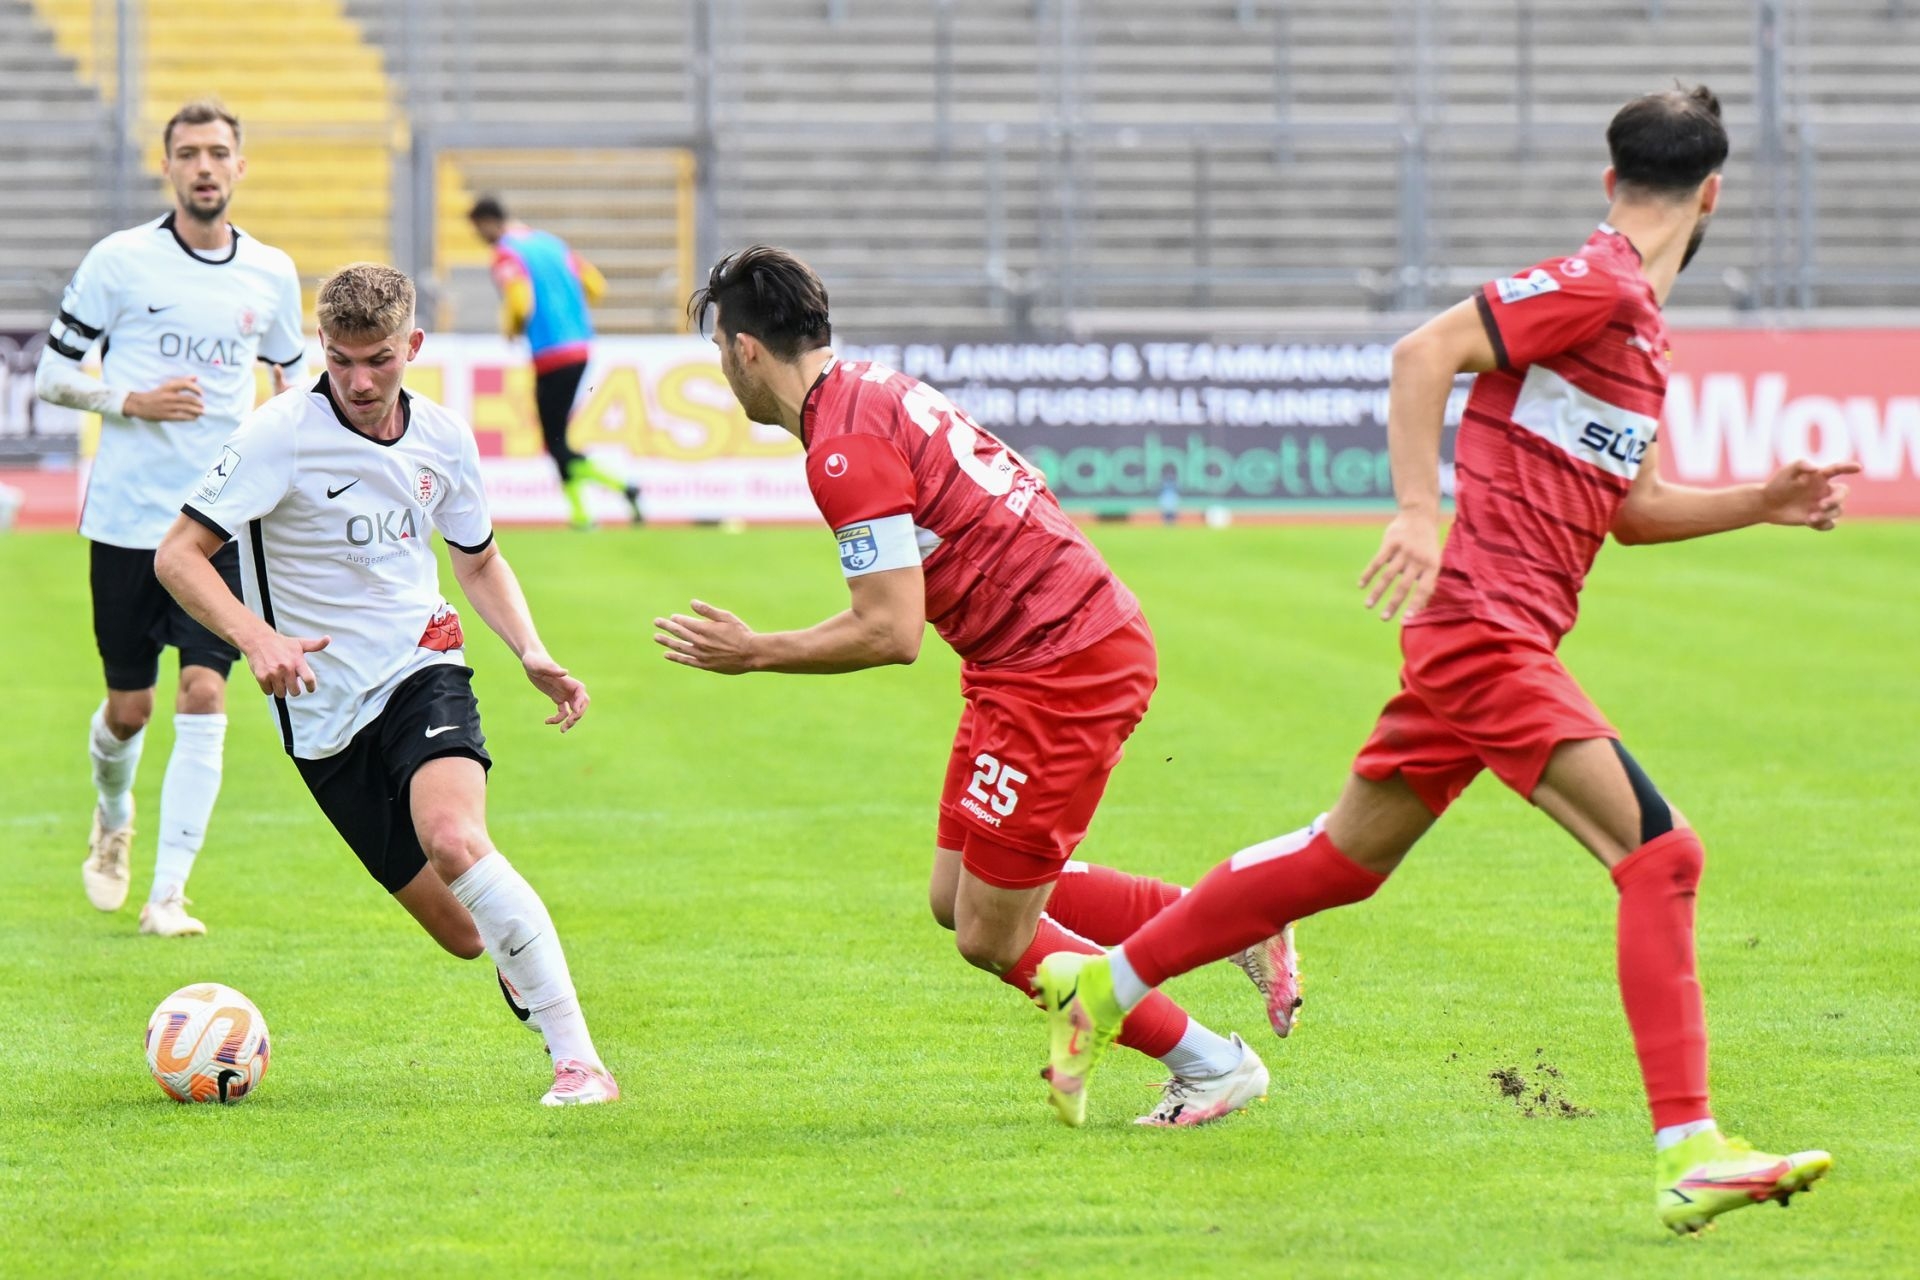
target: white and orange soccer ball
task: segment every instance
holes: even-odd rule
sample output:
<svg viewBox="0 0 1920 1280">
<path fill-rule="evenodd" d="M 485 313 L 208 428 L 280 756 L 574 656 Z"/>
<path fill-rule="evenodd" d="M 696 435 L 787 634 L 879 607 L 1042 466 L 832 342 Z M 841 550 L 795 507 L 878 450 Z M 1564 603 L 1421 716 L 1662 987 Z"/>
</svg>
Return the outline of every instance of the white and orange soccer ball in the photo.
<svg viewBox="0 0 1920 1280">
<path fill-rule="evenodd" d="M 163 999 L 148 1022 L 145 1053 L 153 1078 L 169 1096 L 180 1102 L 238 1102 L 259 1086 L 269 1060 L 268 1028 L 261 1013 L 244 995 L 227 986 L 209 983 L 184 987 Z"/>
</svg>

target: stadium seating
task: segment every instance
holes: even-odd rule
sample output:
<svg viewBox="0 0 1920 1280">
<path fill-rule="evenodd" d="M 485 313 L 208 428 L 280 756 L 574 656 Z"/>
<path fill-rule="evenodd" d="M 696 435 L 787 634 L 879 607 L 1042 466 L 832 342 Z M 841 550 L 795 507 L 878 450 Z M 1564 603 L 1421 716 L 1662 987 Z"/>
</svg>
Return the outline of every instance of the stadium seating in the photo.
<svg viewBox="0 0 1920 1280">
<path fill-rule="evenodd" d="M 1199 0 L 713 0 L 715 247 L 775 239 L 812 258 L 833 283 L 837 312 L 862 328 L 997 332 L 1011 321 L 1110 323 L 1172 311 L 1372 310 L 1445 301 L 1482 273 L 1566 248 L 1599 215 L 1604 115 L 1628 95 L 1679 78 L 1708 81 L 1722 94 L 1735 140 L 1729 195 L 1706 260 L 1682 282 L 1675 303 L 1710 308 L 1799 301 L 1790 267 L 1803 257 L 1831 275 L 1807 297 L 1816 304 L 1911 305 L 1920 297 L 1920 239 L 1904 194 L 1920 183 L 1920 136 L 1896 123 L 1920 113 L 1920 3 L 1801 0 L 1783 7 L 1785 145 L 1770 156 L 1755 145 L 1762 113 L 1753 0 L 1445 0 Z M 696 113 L 692 5 L 546 0 L 532 18 L 522 0 L 340 0 L 384 65 L 410 126 L 453 155 L 428 257 L 447 277 L 457 324 L 491 327 L 491 299 L 472 273 L 481 256 L 459 217 L 474 190 L 498 190 L 516 212 L 568 234 L 608 270 L 616 289 L 604 317 L 612 330 L 670 327 L 686 253 L 676 169 L 638 154 L 692 142 Z M 368 246 L 388 205 L 379 160 L 318 166 L 313 195 L 285 198 Z M 379 96 L 344 46 L 332 65 L 368 102 Z M 250 222 L 282 217 L 283 207 L 257 184 L 248 191 Z M 1402 205 L 1409 177 L 1429 184 L 1429 203 Z M 321 104 L 277 83 L 277 97 L 316 110 Z M 321 256 L 348 252 L 339 239 L 315 243 Z"/>
<path fill-rule="evenodd" d="M 251 233 L 291 253 L 311 291 L 317 280 L 343 262 L 390 257 L 394 149 L 400 127 L 379 55 L 333 0 L 308 0 L 296 6 L 263 5 L 244 0 L 198 0 L 192 5 L 146 0 L 141 13 L 146 55 L 139 87 L 142 146 L 149 171 L 161 165 L 161 127 L 183 100 L 218 95 L 242 119 L 250 168 L 235 208 L 235 221 Z M 96 87 L 110 84 L 111 67 L 94 64 L 96 6 L 55 0 L 35 0 L 61 49 Z"/>
</svg>

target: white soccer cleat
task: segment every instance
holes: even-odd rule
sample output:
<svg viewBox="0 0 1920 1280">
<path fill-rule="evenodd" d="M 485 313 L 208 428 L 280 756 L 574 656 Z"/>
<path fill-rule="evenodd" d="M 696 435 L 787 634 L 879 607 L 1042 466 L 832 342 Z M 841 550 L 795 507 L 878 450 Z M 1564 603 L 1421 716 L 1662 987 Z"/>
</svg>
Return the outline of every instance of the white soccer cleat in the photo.
<svg viewBox="0 0 1920 1280">
<path fill-rule="evenodd" d="M 1244 971 L 1263 997 L 1269 1022 L 1276 1035 L 1282 1038 L 1288 1037 L 1298 1017 L 1297 1011 L 1302 1004 L 1302 982 L 1294 939 L 1294 925 L 1288 924 L 1277 934 L 1230 957 L 1231 962 Z"/>
<path fill-rule="evenodd" d="M 123 906 L 128 895 L 130 875 L 130 848 L 134 833 L 131 821 L 124 827 L 110 831 L 103 828 L 99 811 L 96 807 L 89 842 L 90 855 L 83 863 L 83 882 L 88 899 L 96 909 L 112 913 Z"/>
<path fill-rule="evenodd" d="M 139 927 L 140 933 L 164 937 L 197 936 L 207 934 L 207 929 L 203 922 L 187 914 L 185 909 L 189 902 L 177 889 L 158 902 L 147 902 L 141 909 Z"/>
<path fill-rule="evenodd" d="M 1194 1079 L 1175 1076 L 1162 1086 L 1162 1099 L 1152 1112 L 1136 1119 L 1135 1124 L 1158 1127 L 1182 1127 L 1203 1124 L 1222 1118 L 1266 1096 L 1270 1079 L 1268 1070 L 1256 1053 L 1235 1034 L 1230 1039 L 1244 1051 L 1240 1063 L 1232 1070 L 1218 1077 Z"/>
<path fill-rule="evenodd" d="M 619 1100 L 620 1093 L 617 1083 L 604 1066 L 592 1066 L 573 1059 L 564 1059 L 555 1063 L 555 1079 L 552 1087 L 540 1100 L 543 1105 L 552 1107 L 609 1103 Z"/>
</svg>

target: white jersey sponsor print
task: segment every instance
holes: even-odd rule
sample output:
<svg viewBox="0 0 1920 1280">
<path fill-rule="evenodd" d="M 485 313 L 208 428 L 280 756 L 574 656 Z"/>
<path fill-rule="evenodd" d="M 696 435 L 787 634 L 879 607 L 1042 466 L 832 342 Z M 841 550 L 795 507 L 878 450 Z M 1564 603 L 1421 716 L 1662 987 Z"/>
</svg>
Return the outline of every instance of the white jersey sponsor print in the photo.
<svg viewBox="0 0 1920 1280">
<path fill-rule="evenodd" d="M 402 393 L 405 428 L 399 439 L 385 443 L 358 432 L 339 415 L 324 374 L 311 388 L 278 395 L 244 420 L 185 499 L 185 513 L 224 536 L 239 539 L 245 604 L 283 635 L 332 638 L 328 648 L 308 656 L 318 687 L 293 699 L 275 700 L 278 724 L 289 754 L 312 760 L 336 754 L 382 710 L 391 691 L 410 674 L 436 663 L 464 664 L 461 619 L 442 595 L 430 535 L 436 529 L 451 546 L 480 552 L 493 538 L 475 440 L 469 424 L 436 403 Z"/>
<path fill-rule="evenodd" d="M 155 422 L 104 415 L 79 531 L 91 540 L 134 549 L 157 548 L 181 501 L 218 446 L 254 405 L 256 360 L 295 366 L 304 359 L 299 278 L 290 257 L 233 228 L 230 250 L 210 257 L 195 252 L 178 237 L 172 215 L 105 237 L 88 252 L 68 285 L 49 335 L 51 350 L 77 363 L 98 342 L 102 344 L 103 381 L 123 391 L 148 391 L 176 377 L 197 376 L 207 412 L 189 422 Z"/>
</svg>

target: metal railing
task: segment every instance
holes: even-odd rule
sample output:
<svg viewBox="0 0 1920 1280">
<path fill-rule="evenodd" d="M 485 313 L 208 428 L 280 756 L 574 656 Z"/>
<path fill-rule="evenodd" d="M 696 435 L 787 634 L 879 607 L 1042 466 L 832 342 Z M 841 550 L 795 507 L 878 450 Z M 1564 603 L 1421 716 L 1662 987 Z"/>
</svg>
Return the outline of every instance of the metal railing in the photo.
<svg viewBox="0 0 1920 1280">
<path fill-rule="evenodd" d="M 1441 0 L 1400 0 L 1391 120 L 1334 124 L 1308 120 L 1293 35 L 1303 18 L 1295 3 L 1237 0 L 1226 19 L 1243 40 L 1261 44 L 1260 24 L 1271 23 L 1271 100 L 1264 118 L 1205 123 L 1114 119 L 1114 104 L 1092 98 L 1085 0 L 1034 0 L 1031 15 L 1038 94 L 1028 118 L 981 124 L 960 109 L 962 47 L 953 0 L 933 0 L 928 9 L 929 74 L 921 124 L 886 123 L 887 140 L 938 167 L 964 152 L 981 163 L 978 255 L 931 272 L 981 285 L 1014 324 L 1041 307 L 1067 317 L 1114 284 L 1164 282 L 1188 305 L 1206 307 L 1224 282 L 1352 283 L 1382 309 L 1424 308 L 1455 274 L 1496 265 L 1443 260 L 1435 242 L 1441 221 L 1433 158 L 1445 147 L 1497 137 L 1520 163 L 1571 134 L 1541 102 L 1554 77 L 1542 69 L 1541 19 L 1551 12 L 1545 0 L 1514 0 L 1511 124 L 1449 124 Z M 436 157 L 463 147 L 684 147 L 695 157 L 694 258 L 703 268 L 730 238 L 716 179 L 725 152 L 749 127 L 756 139 L 783 138 L 827 151 L 873 146 L 872 129 L 746 115 L 739 34 L 746 0 L 685 0 L 684 116 L 667 124 L 627 125 L 607 116 L 505 126 L 476 118 L 475 0 L 400 0 L 389 57 L 407 122 L 394 163 L 394 256 L 417 273 L 433 262 Z M 1752 124 L 1735 130 L 1740 156 L 1752 160 L 1756 182 L 1741 198 L 1751 221 L 1750 258 L 1718 282 L 1720 300 L 1732 308 L 1791 310 L 1832 304 L 1843 291 L 1878 286 L 1874 299 L 1920 307 L 1920 251 L 1897 249 L 1872 270 L 1826 263 L 1819 186 L 1826 157 L 1848 147 L 1882 144 L 1920 166 L 1920 128 L 1891 110 L 1883 121 L 1820 122 L 1808 100 L 1806 0 L 1751 0 Z M 1281 168 L 1313 143 L 1357 142 L 1393 156 L 1392 246 L 1367 267 L 1224 268 L 1216 247 L 1223 185 L 1219 148 L 1262 144 Z M 1119 270 L 1096 261 L 1095 216 L 1105 205 L 1088 172 L 1090 149 L 1125 134 L 1185 153 L 1181 184 L 1190 194 L 1191 249 L 1181 260 Z M 90 0 L 118 17 L 95 28 L 111 32 L 115 84 L 137 85 L 141 71 L 135 0 Z M 122 107 L 110 177 L 120 209 L 141 186 L 137 112 Z M 822 38 L 845 39 L 869 10 L 904 0 L 818 0 Z M 1021 188 L 1011 176 L 1010 154 L 1038 149 L 1048 158 L 1036 189 Z M 1892 38 L 1916 40 L 1908 0 L 1888 0 L 1882 10 Z M 1041 205 L 1040 253 L 1024 263 L 1012 247 L 1016 230 L 1031 224 Z M 444 92 L 424 94 L 426 49 L 451 73 Z M 1645 21 L 1667 22 L 1668 6 L 1647 0 Z M 901 282 L 927 279 L 929 272 L 901 271 Z"/>
</svg>

